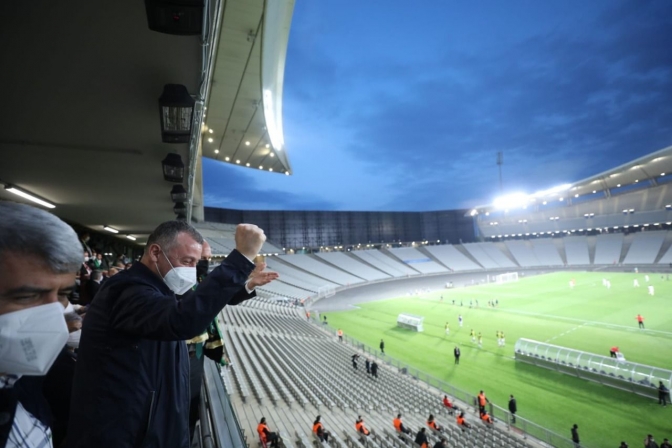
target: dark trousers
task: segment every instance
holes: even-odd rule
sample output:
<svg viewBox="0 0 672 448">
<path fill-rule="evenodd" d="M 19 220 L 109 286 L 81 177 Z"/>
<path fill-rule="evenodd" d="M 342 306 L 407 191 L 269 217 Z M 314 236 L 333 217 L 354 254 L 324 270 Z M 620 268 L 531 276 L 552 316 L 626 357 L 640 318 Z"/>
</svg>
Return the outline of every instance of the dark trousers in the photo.
<svg viewBox="0 0 672 448">
<path fill-rule="evenodd" d="M 278 437 L 277 433 L 273 432 L 268 432 L 266 435 L 267 443 L 270 443 L 270 447 L 275 448 L 279 447 L 278 446 Z"/>
<path fill-rule="evenodd" d="M 660 404 L 666 407 L 669 394 L 669 392 L 659 392 L 659 404 Z"/>
<path fill-rule="evenodd" d="M 610 352 L 610 356 L 613 358 L 617 358 L 616 353 L 617 352 L 611 351 Z"/>
<path fill-rule="evenodd" d="M 645 328 L 644 324 L 643 322 L 639 322 L 639 328 Z"/>
<path fill-rule="evenodd" d="M 459 364 L 460 359 L 459 359 L 460 357 L 459 356 L 455 356 L 455 364 Z"/>
<path fill-rule="evenodd" d="M 511 423 L 514 423 L 514 425 L 516 421 L 515 416 L 515 412 L 510 412 L 511 416 Z"/>
</svg>

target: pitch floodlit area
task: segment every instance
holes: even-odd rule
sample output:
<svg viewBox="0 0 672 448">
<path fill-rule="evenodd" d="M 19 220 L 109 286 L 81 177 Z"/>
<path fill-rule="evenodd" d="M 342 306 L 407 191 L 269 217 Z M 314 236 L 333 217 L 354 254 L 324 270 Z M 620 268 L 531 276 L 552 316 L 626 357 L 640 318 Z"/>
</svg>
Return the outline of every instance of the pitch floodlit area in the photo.
<svg viewBox="0 0 672 448">
<path fill-rule="evenodd" d="M 509 395 L 514 393 L 518 402 L 518 414 L 567 437 L 573 424 L 578 423 L 582 442 L 591 447 L 615 447 L 624 439 L 632 446 L 640 445 L 646 434 L 651 433 L 659 440 L 672 437 L 672 406 L 662 407 L 654 400 L 541 368 L 514 361 L 514 343 L 519 338 L 526 338 L 608 356 L 610 347 L 617 345 L 628 361 L 672 369 L 672 279 L 652 273 L 648 284 L 643 273 L 593 273 L 563 272 L 522 278 L 517 282 L 443 290 L 361 304 L 357 310 L 328 314 L 330 325 L 374 347 L 384 338 L 388 355 L 397 358 L 475 395 L 482 388 L 492 402 L 506 408 Z M 399 312 L 425 316 L 423 334 L 397 328 L 396 318 Z M 483 334 L 483 348 L 471 342 L 470 330 Z M 460 366 L 454 366 L 453 349 L 458 343 L 462 352 Z M 496 331 L 505 331 L 506 347 L 498 347 Z M 645 317 L 645 330 L 638 329 L 636 314 Z M 493 309 L 487 305 L 489 300 L 499 300 L 499 306 Z M 655 296 L 648 295 L 648 285 L 654 285 Z M 609 290 L 603 285 L 603 278 L 612 282 Z M 450 334 L 446 336 L 444 328 L 447 321 L 450 325 Z M 458 317 L 461 313 L 464 326 L 459 328 Z M 633 287 L 633 279 L 639 280 L 640 287 Z M 571 278 L 576 281 L 573 290 L 569 285 Z M 474 308 L 469 307 L 469 300 L 474 300 Z"/>
</svg>

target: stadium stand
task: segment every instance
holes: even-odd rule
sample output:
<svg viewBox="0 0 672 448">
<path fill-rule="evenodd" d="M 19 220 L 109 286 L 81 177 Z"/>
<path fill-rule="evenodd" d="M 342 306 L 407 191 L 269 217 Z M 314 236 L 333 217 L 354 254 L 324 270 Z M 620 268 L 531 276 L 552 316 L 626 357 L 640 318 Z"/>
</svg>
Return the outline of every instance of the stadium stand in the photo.
<svg viewBox="0 0 672 448">
<path fill-rule="evenodd" d="M 667 232 L 663 231 L 646 231 L 634 234 L 630 247 L 623 261 L 623 264 L 650 264 L 654 263 L 665 239 Z"/>
<path fill-rule="evenodd" d="M 595 253 L 594 264 L 601 265 L 618 264 L 620 260 L 623 243 L 623 234 L 618 233 L 614 234 L 605 234 L 597 235 Z"/>
<path fill-rule="evenodd" d="M 485 269 L 512 268 L 516 267 L 516 264 L 511 260 L 493 243 L 470 243 L 462 245 Z"/>
<path fill-rule="evenodd" d="M 265 260 L 269 269 L 279 273 L 284 282 L 309 291 L 317 292 L 320 287 L 327 286 L 337 287 L 338 285 L 310 274 L 279 261 L 279 257 L 269 257 Z"/>
<path fill-rule="evenodd" d="M 482 267 L 470 259 L 456 248 L 454 245 L 439 245 L 437 246 L 426 246 L 424 249 L 432 255 L 443 264 L 451 270 L 455 272 L 477 270 L 482 270 Z"/>
<path fill-rule="evenodd" d="M 289 308 L 252 300 L 241 306 L 225 308 L 222 314 L 226 350 L 232 365 L 221 372 L 242 427 L 248 436 L 248 445 L 255 446 L 250 439 L 256 440 L 256 426 L 262 415 L 279 433 L 285 446 L 307 448 L 314 446 L 311 431 L 313 419 L 319 414 L 325 427 L 331 434 L 329 446 L 333 448 L 402 448 L 413 444 L 413 439 L 395 432 L 391 422 L 397 413 L 402 413 L 405 426 L 413 431 L 425 427 L 426 415 L 433 414 L 444 429 L 442 433 L 426 430 L 432 447 L 441 436 L 446 437 L 450 446 L 509 447 L 526 447 L 531 445 L 498 425 L 486 427 L 475 414 L 475 408 L 464 403 L 456 403 L 466 414 L 472 428 L 464 432 L 457 427 L 455 419 L 441 404 L 441 393 L 416 381 L 409 381 L 409 376 L 380 363 L 378 378 L 373 380 L 363 369 L 364 356 L 346 344 L 337 342 L 332 336 L 309 323 Z M 372 434 L 364 441 L 354 428 L 354 421 L 361 414 Z M 358 370 L 353 370 L 351 358 L 356 353 L 361 355 Z"/>
<path fill-rule="evenodd" d="M 570 266 L 581 266 L 590 264 L 590 260 L 586 238 L 579 236 L 571 236 L 563 238 L 567 260 L 567 264 Z"/>
<path fill-rule="evenodd" d="M 412 269 L 400 262 L 395 260 L 376 249 L 371 250 L 354 251 L 350 253 L 355 256 L 390 275 L 398 278 L 412 276 L 421 274 L 416 270 Z"/>
<path fill-rule="evenodd" d="M 202 222 L 194 225 L 209 243 L 213 251 L 213 255 L 218 256 L 227 256 L 235 247 L 235 225 L 210 222 Z M 285 252 L 274 245 L 267 240 L 262 247 L 261 254 L 278 254 Z"/>
<path fill-rule="evenodd" d="M 562 266 L 565 264 L 563 261 L 553 240 L 549 238 L 542 238 L 544 239 L 531 240 L 532 245 L 532 249 L 541 266 Z"/>
<path fill-rule="evenodd" d="M 390 275 L 373 268 L 366 264 L 356 260 L 345 253 L 341 252 L 323 252 L 315 254 L 315 255 L 330 264 L 368 281 L 374 281 L 378 280 L 389 279 Z"/>
<path fill-rule="evenodd" d="M 505 242 L 505 244 L 518 263 L 522 267 L 528 267 L 543 265 L 537 258 L 533 250 L 530 242 L 521 240 L 510 240 Z"/>
<path fill-rule="evenodd" d="M 411 266 L 418 271 L 424 274 L 443 273 L 448 272 L 447 269 L 412 247 L 402 247 L 400 248 L 394 248 L 388 249 L 389 253 L 396 257 L 404 263 Z"/>
<path fill-rule="evenodd" d="M 311 256 L 303 254 L 298 254 L 294 255 L 286 255 L 277 257 L 282 261 L 304 270 L 322 278 L 332 283 L 338 284 L 343 286 L 353 284 L 364 283 L 363 279 L 357 276 L 352 275 L 342 270 L 330 266 Z"/>
</svg>

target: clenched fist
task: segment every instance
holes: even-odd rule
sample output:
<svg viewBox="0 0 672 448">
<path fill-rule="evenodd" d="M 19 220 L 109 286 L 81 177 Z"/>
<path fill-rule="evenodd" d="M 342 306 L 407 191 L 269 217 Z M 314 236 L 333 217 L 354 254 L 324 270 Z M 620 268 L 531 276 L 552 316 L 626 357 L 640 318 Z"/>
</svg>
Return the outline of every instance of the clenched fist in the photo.
<svg viewBox="0 0 672 448">
<path fill-rule="evenodd" d="M 266 239 L 266 237 L 263 230 L 257 226 L 252 224 L 239 224 L 236 229 L 235 235 L 236 249 L 251 260 L 256 257 Z"/>
</svg>

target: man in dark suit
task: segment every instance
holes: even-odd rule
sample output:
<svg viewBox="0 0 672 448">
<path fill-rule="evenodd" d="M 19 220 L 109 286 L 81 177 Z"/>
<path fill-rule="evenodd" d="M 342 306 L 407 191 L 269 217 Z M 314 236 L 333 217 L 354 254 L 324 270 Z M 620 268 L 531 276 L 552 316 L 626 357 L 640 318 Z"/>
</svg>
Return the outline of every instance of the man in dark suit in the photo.
<svg viewBox="0 0 672 448">
<path fill-rule="evenodd" d="M 516 423 L 515 415 L 517 411 L 517 403 L 515 397 L 512 395 L 510 395 L 510 399 L 508 403 L 508 408 L 511 415 L 511 423 L 514 424 Z"/>
<path fill-rule="evenodd" d="M 237 304 L 248 298 L 250 291 L 277 278 L 277 274 L 259 270 L 255 276 L 249 277 L 256 265 L 252 262 L 265 240 L 264 232 L 255 225 L 242 224 L 237 227 L 235 237 L 236 249 L 193 290 L 196 280 L 196 266 L 201 257 L 203 238 L 193 227 L 183 221 L 171 221 L 162 224 L 149 236 L 142 259 L 128 270 L 116 275 L 104 284 L 88 310 L 82 331 L 72 397 L 70 423 L 68 430 L 68 448 L 127 448 L 143 446 L 158 448 L 189 448 L 188 416 L 189 410 L 189 362 L 185 341 L 203 333 L 224 306 Z M 183 295 L 179 303 L 175 295 Z"/>
<path fill-rule="evenodd" d="M 102 271 L 98 270 L 94 270 L 91 275 L 89 280 L 86 284 L 87 291 L 88 297 L 92 300 L 98 292 L 100 290 L 103 279 Z"/>
</svg>

